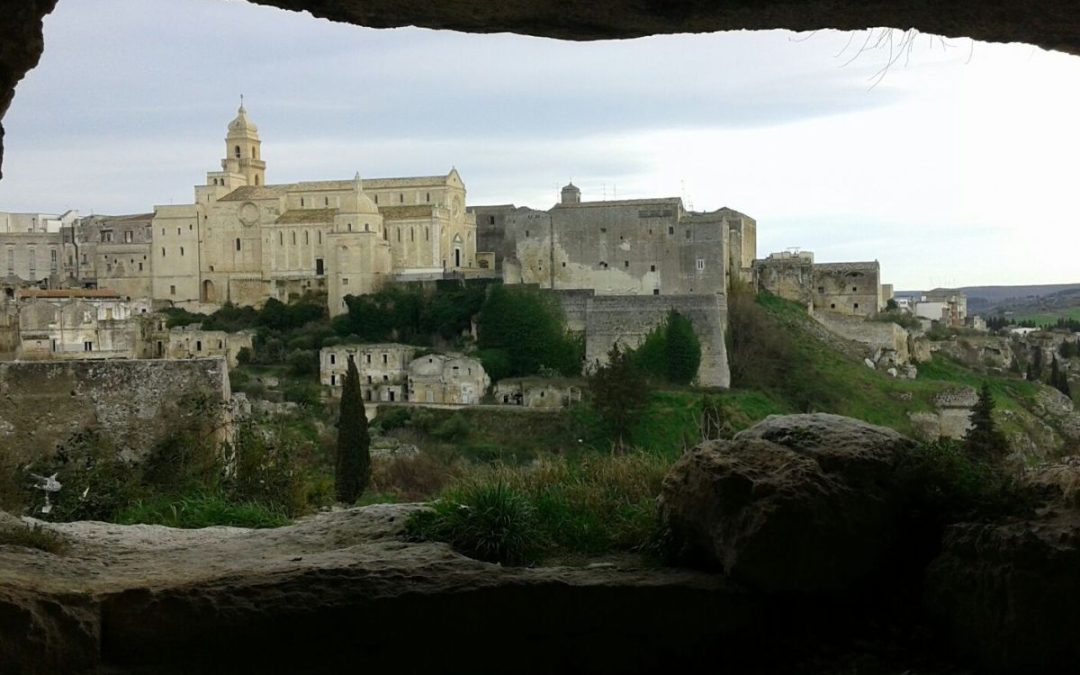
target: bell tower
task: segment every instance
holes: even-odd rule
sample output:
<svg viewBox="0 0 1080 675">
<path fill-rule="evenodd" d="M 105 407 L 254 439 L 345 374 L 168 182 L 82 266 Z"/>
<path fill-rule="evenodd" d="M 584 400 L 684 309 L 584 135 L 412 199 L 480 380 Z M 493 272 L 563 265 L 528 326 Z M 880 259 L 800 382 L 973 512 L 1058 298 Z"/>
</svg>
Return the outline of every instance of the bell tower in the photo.
<svg viewBox="0 0 1080 675">
<path fill-rule="evenodd" d="M 249 120 L 241 97 L 241 104 L 236 118 L 229 123 L 226 139 L 226 155 L 222 162 L 223 172 L 230 174 L 239 174 L 244 176 L 248 186 L 260 186 L 265 184 L 265 163 L 261 158 L 261 142 L 259 138 L 257 126 Z"/>
</svg>

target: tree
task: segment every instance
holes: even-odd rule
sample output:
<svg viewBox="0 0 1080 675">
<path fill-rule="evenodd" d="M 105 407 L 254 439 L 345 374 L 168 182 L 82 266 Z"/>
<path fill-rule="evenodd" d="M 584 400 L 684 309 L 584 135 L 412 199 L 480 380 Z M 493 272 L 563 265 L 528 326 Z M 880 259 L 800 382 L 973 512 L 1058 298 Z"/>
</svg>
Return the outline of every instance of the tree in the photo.
<svg viewBox="0 0 1080 675">
<path fill-rule="evenodd" d="M 965 448 L 973 458 L 997 459 L 1006 452 L 1007 446 L 1004 436 L 996 427 L 992 416 L 994 405 L 989 383 L 984 382 L 980 390 L 978 400 L 972 412 L 971 419 L 971 427 L 964 438 Z"/>
<path fill-rule="evenodd" d="M 368 485 L 371 471 L 370 448 L 370 437 L 364 404 L 362 398 L 358 372 L 352 354 L 348 360 L 348 367 L 341 398 L 336 454 L 335 477 L 336 500 L 349 504 L 354 503 L 362 494 Z"/>
<path fill-rule="evenodd" d="M 665 352 L 668 381 L 677 384 L 688 384 L 696 377 L 701 358 L 701 347 L 690 320 L 673 309 L 667 318 Z"/>
<path fill-rule="evenodd" d="M 648 402 L 649 388 L 647 380 L 636 366 L 630 351 L 621 350 L 616 342 L 608 353 L 608 362 L 604 365 L 598 365 L 588 377 L 588 385 L 591 396 L 592 407 L 601 418 L 615 442 L 615 449 L 620 450 L 625 448 L 625 440 L 633 423 L 640 415 Z"/>
<path fill-rule="evenodd" d="M 899 308 L 897 301 L 893 298 L 887 299 L 885 310 L 889 312 L 897 311 Z"/>
<path fill-rule="evenodd" d="M 1051 370 L 1051 376 L 1049 384 L 1057 389 L 1067 397 L 1071 398 L 1071 389 L 1068 380 L 1067 371 L 1063 368 L 1059 368 L 1058 359 L 1054 357 Z"/>
<path fill-rule="evenodd" d="M 581 344 L 566 332 L 561 308 L 553 298 L 537 290 L 524 287 L 511 288 L 498 284 L 492 286 L 477 319 L 478 345 L 481 350 L 501 350 L 509 364 L 508 376 L 535 375 L 543 368 L 557 371 L 561 374 L 571 376 L 579 374 L 581 369 Z"/>
</svg>

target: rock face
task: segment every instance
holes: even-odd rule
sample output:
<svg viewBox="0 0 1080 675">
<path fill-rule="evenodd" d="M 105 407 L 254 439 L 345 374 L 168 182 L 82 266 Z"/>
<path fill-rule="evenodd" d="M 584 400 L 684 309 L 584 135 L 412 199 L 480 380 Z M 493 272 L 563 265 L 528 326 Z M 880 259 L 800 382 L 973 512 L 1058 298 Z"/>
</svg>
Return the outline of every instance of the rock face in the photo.
<svg viewBox="0 0 1080 675">
<path fill-rule="evenodd" d="M 927 598 L 965 657 L 978 663 L 984 671 L 1008 673 L 1074 673 L 1080 658 L 1080 533 L 1080 458 L 1070 458 L 1070 462 L 1045 468 L 1025 480 L 1029 488 L 1041 496 L 1042 505 L 1031 519 L 1012 519 L 991 523 L 968 523 L 955 525 L 946 530 L 943 553 L 929 568 Z"/>
<path fill-rule="evenodd" d="M 617 673 L 658 672 L 669 666 L 688 673 L 698 657 L 719 661 L 761 633 L 761 605 L 720 578 L 699 572 L 648 568 L 635 560 L 619 558 L 595 567 L 507 568 L 462 557 L 443 544 L 405 542 L 400 536 L 406 519 L 419 505 L 379 505 L 322 514 L 274 531 L 227 528 L 180 530 L 156 526 L 124 526 L 90 522 L 45 525 L 70 539 L 70 550 L 62 556 L 0 544 L 0 673 L 38 674 L 98 672 L 121 673 L 279 672 L 321 673 L 360 669 L 376 672 L 546 673 L 559 672 Z"/>
<path fill-rule="evenodd" d="M 676 538 L 686 546 L 688 554 L 722 570 L 733 580 L 764 592 L 841 592 L 854 590 L 875 578 L 892 550 L 897 512 L 891 495 L 894 469 L 901 454 L 911 448 L 911 442 L 894 431 L 832 414 L 773 416 L 727 441 L 707 442 L 681 457 L 663 483 L 660 512 Z"/>
</svg>

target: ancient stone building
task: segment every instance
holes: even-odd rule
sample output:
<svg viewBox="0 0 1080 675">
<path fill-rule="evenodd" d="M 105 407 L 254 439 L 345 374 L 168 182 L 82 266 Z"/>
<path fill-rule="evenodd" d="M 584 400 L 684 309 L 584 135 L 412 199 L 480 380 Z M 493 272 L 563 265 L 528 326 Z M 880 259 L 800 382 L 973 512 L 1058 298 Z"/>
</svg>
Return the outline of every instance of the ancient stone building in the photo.
<svg viewBox="0 0 1080 675">
<path fill-rule="evenodd" d="M 139 356 L 142 339 L 141 323 L 135 317 L 150 312 L 149 300 L 131 304 L 114 291 L 93 289 L 63 289 L 51 290 L 25 289 L 18 292 L 18 316 L 20 341 L 15 357 L 20 360 L 135 358 Z"/>
<path fill-rule="evenodd" d="M 347 373 L 349 356 L 354 359 L 359 373 L 362 396 L 365 401 L 399 402 L 408 400 L 408 368 L 418 348 L 408 345 L 393 343 L 379 344 L 358 344 L 324 347 L 320 353 L 320 377 L 322 384 L 329 387 L 333 396 L 339 396 Z"/>
<path fill-rule="evenodd" d="M 880 265 L 877 261 L 867 262 L 815 263 L 813 253 L 808 251 L 774 253 L 763 259 L 754 261 L 753 265 L 755 284 L 758 290 L 763 290 L 804 305 L 813 310 L 856 316 L 875 316 L 884 306 L 880 278 Z"/>
<path fill-rule="evenodd" d="M 7 297 L 12 298 L 18 288 L 37 286 L 58 286 L 63 279 L 74 275 L 74 245 L 71 234 L 73 226 L 78 218 L 78 211 L 69 211 L 63 214 L 17 213 L 0 213 L 0 286 Z"/>
<path fill-rule="evenodd" d="M 554 290 L 589 289 L 601 295 L 670 295 L 724 293 L 732 278 L 750 280 L 756 251 L 756 220 L 726 207 L 706 214 L 686 211 L 680 198 L 582 201 L 580 189 L 571 183 L 563 188 L 560 203 L 545 211 L 511 205 L 477 206 L 469 209 L 476 217 L 478 251 L 493 252 L 494 265 L 506 283 L 527 283 Z"/>
<path fill-rule="evenodd" d="M 333 396 L 339 397 L 347 371 L 349 356 L 354 359 L 359 373 L 362 395 L 366 401 L 439 403 L 468 405 L 479 403 L 491 382 L 481 364 L 475 359 L 456 354 L 431 354 L 414 358 L 418 348 L 404 344 L 388 343 L 384 344 L 361 344 L 324 347 L 320 353 L 320 377 L 322 384 L 329 387 Z"/>
<path fill-rule="evenodd" d="M 113 290 L 124 297 L 135 299 L 152 297 L 151 225 L 153 214 L 136 214 L 123 216 L 106 216 L 94 215 L 78 219 L 74 225 L 72 274 L 80 286 Z"/>
<path fill-rule="evenodd" d="M 218 305 L 225 302 L 258 306 L 271 297 L 283 300 L 310 290 L 327 291 L 331 315 L 345 311 L 344 296 L 374 292 L 389 279 L 432 278 L 476 268 L 475 222 L 465 209 L 465 186 L 455 169 L 442 176 L 324 181 L 268 185 L 257 127 L 242 106 L 228 128 L 221 170 L 208 172 L 205 185 L 196 186 L 193 204 L 155 207 L 152 226 L 153 298 L 183 305 Z"/>
<path fill-rule="evenodd" d="M 203 330 L 199 324 L 170 328 L 166 336 L 167 340 L 163 345 L 160 340 L 154 342 L 154 352 L 164 348 L 164 358 L 171 359 L 214 358 L 221 357 L 226 359 L 230 367 L 236 367 L 239 362 L 238 356 L 241 349 L 246 348 L 250 351 L 253 347 L 254 331 L 241 331 L 234 333 L 211 330 Z M 154 357 L 163 356 L 159 352 Z"/>
<path fill-rule="evenodd" d="M 543 378 L 514 378 L 501 380 L 493 387 L 493 396 L 496 404 L 522 406 L 527 408 L 556 409 L 562 408 L 582 400 L 582 390 L 580 385 L 555 379 Z"/>
<path fill-rule="evenodd" d="M 415 358 L 409 365 L 408 379 L 409 387 L 409 400 L 417 402 L 468 405 L 479 404 L 491 382 L 480 362 L 476 359 L 457 354 L 432 354 Z"/>
</svg>

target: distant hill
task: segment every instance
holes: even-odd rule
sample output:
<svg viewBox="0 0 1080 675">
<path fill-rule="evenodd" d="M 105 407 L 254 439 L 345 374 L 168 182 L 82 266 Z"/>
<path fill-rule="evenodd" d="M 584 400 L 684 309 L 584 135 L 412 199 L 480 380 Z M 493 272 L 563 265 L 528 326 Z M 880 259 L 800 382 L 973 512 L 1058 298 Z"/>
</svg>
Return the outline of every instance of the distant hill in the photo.
<svg viewBox="0 0 1080 675">
<path fill-rule="evenodd" d="M 1001 286 L 972 286 L 959 288 L 967 297 L 969 312 L 980 312 L 984 313 L 1007 308 L 1013 311 L 1052 307 L 1067 307 L 1080 305 L 1080 282 L 1071 284 L 1060 284 Z M 897 296 L 919 295 L 927 291 L 896 291 Z"/>
</svg>

